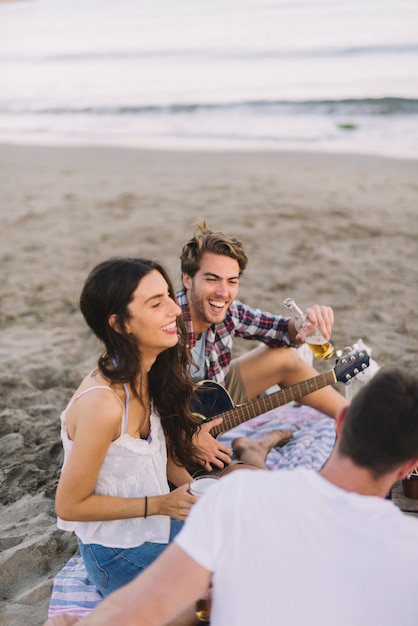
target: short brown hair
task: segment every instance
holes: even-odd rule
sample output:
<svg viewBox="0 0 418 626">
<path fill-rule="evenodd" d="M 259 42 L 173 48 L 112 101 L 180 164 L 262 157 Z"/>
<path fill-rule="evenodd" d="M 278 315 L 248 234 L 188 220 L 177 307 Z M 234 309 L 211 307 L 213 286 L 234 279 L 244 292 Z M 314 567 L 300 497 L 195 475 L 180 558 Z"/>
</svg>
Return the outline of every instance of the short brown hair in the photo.
<svg viewBox="0 0 418 626">
<path fill-rule="evenodd" d="M 205 252 L 210 252 L 216 254 L 230 257 L 238 262 L 240 276 L 247 266 L 248 259 L 244 250 L 243 245 L 237 238 L 228 236 L 221 232 L 215 232 L 211 230 L 204 219 L 200 219 L 195 225 L 195 230 L 191 239 L 183 245 L 180 257 L 181 263 L 181 272 L 193 278 L 199 269 L 202 256 Z"/>
<path fill-rule="evenodd" d="M 416 372 L 400 367 L 387 367 L 380 370 L 353 399 L 348 409 L 339 438 L 339 453 L 350 458 L 359 466 L 366 468 L 377 478 L 392 470 L 401 464 L 418 456 L 418 376 Z"/>
</svg>

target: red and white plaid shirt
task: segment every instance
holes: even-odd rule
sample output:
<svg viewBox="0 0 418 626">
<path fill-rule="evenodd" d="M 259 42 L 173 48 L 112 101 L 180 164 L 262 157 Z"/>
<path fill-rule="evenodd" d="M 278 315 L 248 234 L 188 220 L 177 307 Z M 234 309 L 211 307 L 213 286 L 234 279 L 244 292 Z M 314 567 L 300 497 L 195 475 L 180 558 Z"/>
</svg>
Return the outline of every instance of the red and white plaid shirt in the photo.
<svg viewBox="0 0 418 626">
<path fill-rule="evenodd" d="M 249 307 L 238 300 L 234 300 L 231 305 L 222 323 L 210 326 L 206 331 L 205 358 L 206 379 L 213 380 L 223 385 L 227 375 L 232 357 L 232 348 L 234 336 L 250 340 L 259 341 L 271 347 L 293 346 L 288 331 L 289 317 L 276 316 L 258 309 Z M 185 290 L 181 290 L 176 293 L 178 302 L 182 309 L 188 337 L 189 346 L 192 350 L 196 342 L 196 336 L 194 332 L 190 311 L 187 301 Z"/>
</svg>

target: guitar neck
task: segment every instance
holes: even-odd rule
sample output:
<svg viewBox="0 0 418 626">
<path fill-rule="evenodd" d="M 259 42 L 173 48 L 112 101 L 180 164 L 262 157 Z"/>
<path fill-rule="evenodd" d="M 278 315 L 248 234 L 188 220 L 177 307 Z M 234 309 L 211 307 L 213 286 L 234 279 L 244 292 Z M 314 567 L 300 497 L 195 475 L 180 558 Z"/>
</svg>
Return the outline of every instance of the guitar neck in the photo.
<svg viewBox="0 0 418 626">
<path fill-rule="evenodd" d="M 338 382 L 333 369 L 327 372 L 298 383 L 289 386 L 271 394 L 256 399 L 247 403 L 226 411 L 216 416 L 224 418 L 222 424 L 216 426 L 211 429 L 211 434 L 215 437 L 222 433 L 235 427 L 257 416 L 288 403 L 299 399 L 330 384 Z"/>
</svg>

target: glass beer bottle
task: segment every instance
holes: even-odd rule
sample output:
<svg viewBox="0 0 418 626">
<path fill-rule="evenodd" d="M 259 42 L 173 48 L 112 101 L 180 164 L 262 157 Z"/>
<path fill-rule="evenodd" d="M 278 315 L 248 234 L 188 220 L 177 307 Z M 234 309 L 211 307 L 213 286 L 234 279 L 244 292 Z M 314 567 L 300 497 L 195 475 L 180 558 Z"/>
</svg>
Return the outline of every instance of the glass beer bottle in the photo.
<svg viewBox="0 0 418 626">
<path fill-rule="evenodd" d="M 309 327 L 310 323 L 303 312 L 296 304 L 292 298 L 287 298 L 284 302 L 284 304 L 289 310 L 295 322 L 295 327 L 298 332 L 304 325 L 306 326 L 305 341 L 308 346 L 312 351 L 316 358 L 321 359 L 328 359 L 334 354 L 334 348 L 331 342 L 325 339 L 319 329 L 317 327 L 311 334 L 309 331 Z"/>
</svg>

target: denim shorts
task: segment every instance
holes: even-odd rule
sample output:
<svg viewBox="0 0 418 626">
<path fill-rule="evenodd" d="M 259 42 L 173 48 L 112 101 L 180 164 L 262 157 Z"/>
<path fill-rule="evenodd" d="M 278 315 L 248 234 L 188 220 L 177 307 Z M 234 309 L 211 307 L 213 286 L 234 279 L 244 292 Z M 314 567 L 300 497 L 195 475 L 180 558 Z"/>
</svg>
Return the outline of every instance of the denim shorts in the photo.
<svg viewBox="0 0 418 626">
<path fill-rule="evenodd" d="M 84 544 L 78 539 L 80 552 L 87 571 L 89 580 L 94 583 L 103 598 L 116 589 L 130 582 L 158 557 L 169 544 L 146 542 L 135 548 L 112 548 L 103 546 L 99 544 Z M 171 520 L 169 543 L 175 537 L 182 527 L 183 521 Z"/>
</svg>

